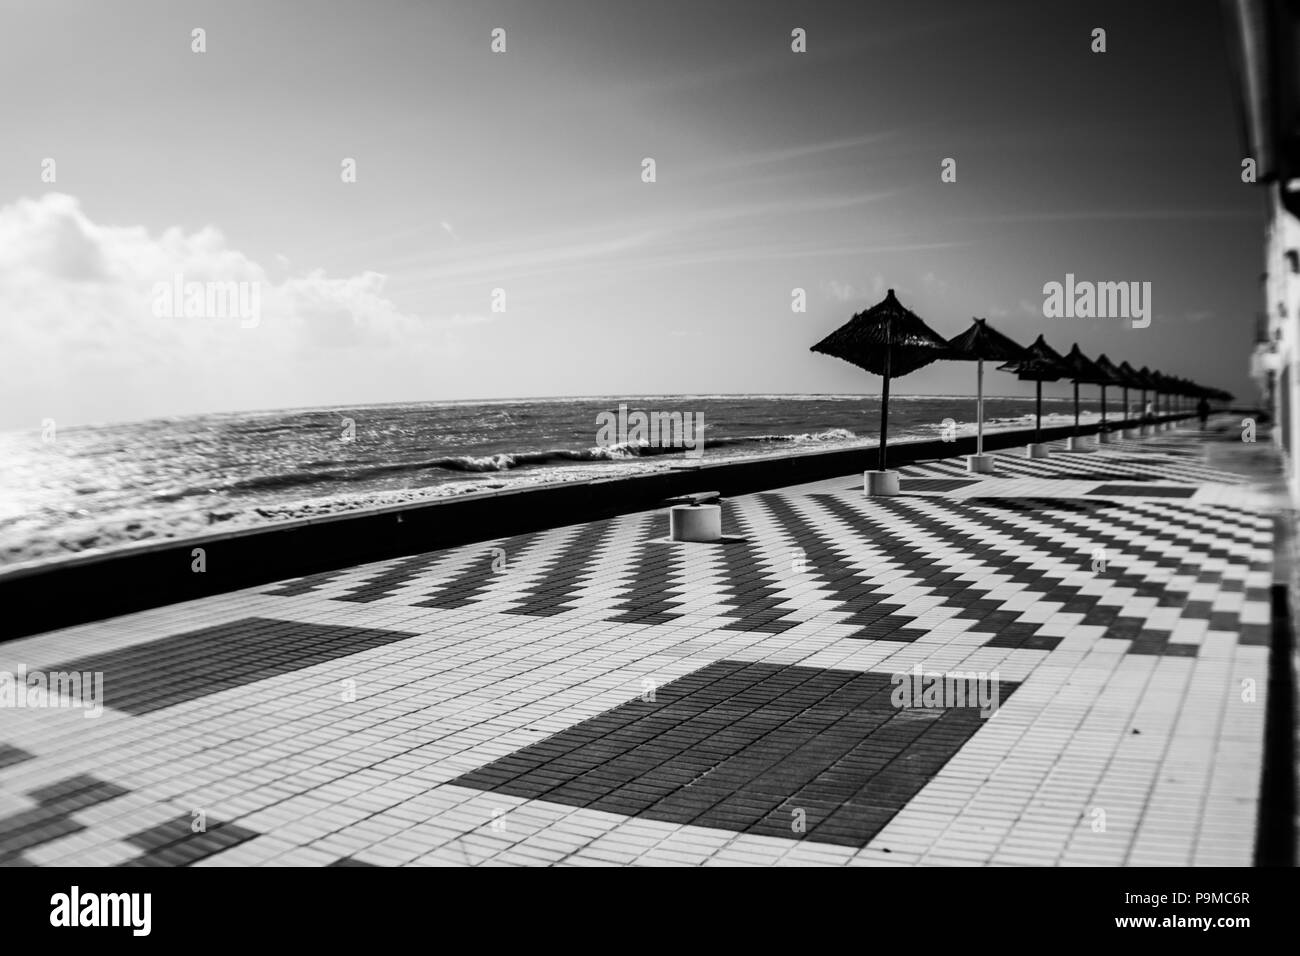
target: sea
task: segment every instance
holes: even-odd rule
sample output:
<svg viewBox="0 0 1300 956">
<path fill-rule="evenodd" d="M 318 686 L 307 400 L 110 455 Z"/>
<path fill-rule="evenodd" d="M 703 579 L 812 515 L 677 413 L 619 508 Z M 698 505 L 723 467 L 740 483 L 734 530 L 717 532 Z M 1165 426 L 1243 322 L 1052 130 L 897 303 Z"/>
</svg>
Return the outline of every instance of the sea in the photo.
<svg viewBox="0 0 1300 956">
<path fill-rule="evenodd" d="M 0 568 L 116 549 L 137 543 L 503 488 L 610 477 L 677 467 L 690 460 L 714 461 L 877 445 L 880 409 L 878 395 L 645 395 L 411 403 L 193 415 L 123 423 L 59 427 L 52 436 L 37 431 L 0 433 Z M 889 405 L 890 443 L 974 433 L 974 397 L 894 395 Z M 1034 399 L 985 397 L 986 432 L 1033 426 Z M 669 436 L 638 431 L 636 412 L 681 417 L 704 428 L 702 447 L 684 431 L 678 438 L 692 448 L 662 446 Z M 1074 420 L 1071 399 L 1044 398 L 1044 427 Z M 1082 422 L 1098 418 L 1096 399 L 1083 403 Z"/>
</svg>

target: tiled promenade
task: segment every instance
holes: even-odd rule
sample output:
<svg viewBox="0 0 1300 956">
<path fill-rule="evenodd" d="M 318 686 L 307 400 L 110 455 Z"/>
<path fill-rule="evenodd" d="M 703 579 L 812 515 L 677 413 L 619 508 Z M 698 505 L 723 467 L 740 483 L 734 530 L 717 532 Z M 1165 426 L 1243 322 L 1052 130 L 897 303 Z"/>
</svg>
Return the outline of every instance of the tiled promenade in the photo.
<svg viewBox="0 0 1300 956">
<path fill-rule="evenodd" d="M 908 466 L 900 498 L 864 498 L 860 475 L 727 500 L 724 545 L 669 544 L 662 510 L 352 568 L 0 644 L 0 670 L 102 671 L 107 707 L 96 720 L 75 709 L 0 709 L 0 865 L 701 864 L 1250 864 L 1264 727 L 1274 500 L 1254 478 L 1271 467 L 1266 444 L 1244 445 L 1225 426 L 1212 436 L 1185 429 L 1040 461 L 998 454 L 998 475 L 971 480 L 959 459 Z M 921 671 L 998 674 L 1001 706 L 987 719 L 974 707 L 894 707 L 891 675 Z"/>
</svg>

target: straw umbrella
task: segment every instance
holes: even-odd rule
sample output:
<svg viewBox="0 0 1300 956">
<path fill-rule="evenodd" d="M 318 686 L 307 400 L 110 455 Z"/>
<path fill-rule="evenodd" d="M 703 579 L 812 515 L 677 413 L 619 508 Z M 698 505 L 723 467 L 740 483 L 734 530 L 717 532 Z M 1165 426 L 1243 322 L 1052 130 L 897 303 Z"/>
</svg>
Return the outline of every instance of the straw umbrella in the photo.
<svg viewBox="0 0 1300 956">
<path fill-rule="evenodd" d="M 1170 411 L 1174 414 L 1180 414 L 1183 410 L 1185 397 L 1187 393 L 1185 380 L 1177 376 L 1171 377 L 1171 394 Z"/>
<path fill-rule="evenodd" d="M 1118 367 L 1122 379 L 1124 408 L 1123 425 L 1126 426 L 1130 420 L 1130 408 L 1128 398 L 1129 388 L 1141 388 L 1141 379 L 1138 373 L 1127 361 L 1123 361 Z M 1131 429 L 1124 427 L 1123 431 L 1124 437 L 1131 437 Z"/>
<path fill-rule="evenodd" d="M 931 329 L 915 313 L 901 305 L 891 288 L 885 298 L 874 306 L 853 316 L 848 322 L 811 347 L 811 351 L 836 357 L 882 377 L 880 442 L 878 452 L 878 470 L 865 475 L 867 494 L 891 495 L 898 492 L 898 475 L 887 470 L 887 448 L 889 392 L 891 379 L 906 375 L 947 355 L 947 345 L 944 339 Z"/>
<path fill-rule="evenodd" d="M 1080 383 L 1093 384 L 1104 383 L 1106 376 L 1096 364 L 1082 353 L 1076 342 L 1070 351 L 1063 359 L 1064 377 L 1071 379 L 1073 387 L 1074 417 L 1073 432 L 1067 444 L 1067 450 L 1078 450 L 1081 445 L 1078 434 L 1080 413 L 1079 394 Z"/>
<path fill-rule="evenodd" d="M 1020 380 L 1034 380 L 1036 384 L 1036 412 L 1035 441 L 1027 449 L 1028 456 L 1034 458 L 1048 457 L 1048 448 L 1041 440 L 1042 387 L 1043 381 L 1054 382 L 1063 377 L 1062 356 L 1045 343 L 1045 338 L 1041 334 L 1025 351 L 1025 355 L 1022 359 L 999 366 L 999 370 L 1015 372 Z"/>
<path fill-rule="evenodd" d="M 983 365 L 986 360 L 1004 362 L 1020 360 L 1025 357 L 1025 349 L 1001 333 L 990 327 L 984 318 L 974 318 L 971 327 L 948 342 L 950 360 L 976 361 L 977 365 L 977 439 L 976 454 L 967 457 L 967 470 L 974 473 L 993 473 L 993 459 L 983 454 Z"/>
<path fill-rule="evenodd" d="M 1159 396 L 1155 393 L 1156 383 L 1152 372 L 1147 366 L 1143 366 L 1137 373 L 1142 389 L 1141 393 L 1142 413 L 1144 419 L 1147 401 L 1146 397 L 1149 390 L 1153 393 L 1153 413 Z M 1154 422 L 1149 424 L 1144 421 L 1142 428 L 1145 435 L 1154 431 Z"/>
<path fill-rule="evenodd" d="M 1156 392 L 1156 415 L 1169 415 L 1169 394 L 1174 387 L 1174 381 L 1168 376 L 1160 372 L 1151 372 L 1151 383 Z M 1161 412 L 1160 401 L 1161 395 L 1165 396 L 1165 409 Z M 1168 423 L 1162 421 L 1155 428 L 1165 428 Z"/>
<path fill-rule="evenodd" d="M 1179 376 L 1170 376 L 1168 380 L 1170 384 L 1171 394 L 1172 398 L 1170 406 L 1172 413 L 1180 414 L 1184 409 L 1185 399 L 1188 394 L 1187 388 L 1188 384 L 1186 380 Z"/>
<path fill-rule="evenodd" d="M 1124 377 L 1119 367 L 1115 366 L 1103 352 L 1094 363 L 1098 370 L 1105 376 L 1104 380 L 1099 381 L 1101 396 L 1101 416 L 1100 429 L 1098 433 L 1098 441 L 1103 444 L 1111 442 L 1107 426 L 1106 389 L 1108 385 L 1123 384 Z"/>
</svg>

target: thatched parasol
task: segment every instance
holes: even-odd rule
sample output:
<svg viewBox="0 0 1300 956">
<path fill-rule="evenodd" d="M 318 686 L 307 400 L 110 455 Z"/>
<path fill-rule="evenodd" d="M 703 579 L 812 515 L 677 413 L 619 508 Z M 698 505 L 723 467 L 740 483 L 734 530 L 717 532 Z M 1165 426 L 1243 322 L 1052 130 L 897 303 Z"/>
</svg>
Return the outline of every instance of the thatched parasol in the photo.
<svg viewBox="0 0 1300 956">
<path fill-rule="evenodd" d="M 1136 374 L 1139 383 L 1141 387 L 1141 393 L 1142 413 L 1144 424 L 1146 424 L 1145 420 L 1147 399 L 1146 398 L 1148 390 L 1153 392 L 1153 400 L 1152 404 L 1154 409 L 1156 403 L 1155 399 L 1159 396 L 1154 395 L 1156 384 L 1152 371 L 1144 365 Z"/>
<path fill-rule="evenodd" d="M 1142 380 L 1138 373 L 1127 361 L 1123 361 L 1118 367 L 1120 373 L 1123 390 L 1124 416 L 1123 421 L 1125 425 L 1129 420 L 1130 410 L 1128 395 L 1130 388 L 1142 388 Z"/>
<path fill-rule="evenodd" d="M 1155 371 L 1152 375 L 1158 390 L 1158 394 L 1164 395 L 1165 399 L 1164 408 L 1164 414 L 1169 415 L 1173 413 L 1173 405 L 1172 400 L 1179 387 L 1176 379 Z M 1159 405 L 1157 401 L 1157 410 L 1159 413 Z"/>
<path fill-rule="evenodd" d="M 1124 376 L 1119 367 L 1115 366 L 1103 352 L 1094 363 L 1098 370 L 1105 376 L 1104 380 L 1097 382 L 1100 386 L 1101 394 L 1101 418 L 1100 429 L 1103 435 L 1107 428 L 1106 403 L 1106 389 L 1108 385 L 1124 385 Z"/>
<path fill-rule="evenodd" d="M 1077 443 L 1080 413 L 1079 396 L 1079 387 L 1080 383 L 1093 384 L 1104 383 L 1106 376 L 1096 364 L 1082 353 L 1076 342 L 1063 359 L 1063 367 L 1067 373 L 1062 377 L 1070 379 L 1073 385 L 1074 419 L 1072 438 L 1072 444 Z"/>
<path fill-rule="evenodd" d="M 990 327 L 984 318 L 974 318 L 971 326 L 964 332 L 948 341 L 949 360 L 977 361 L 977 456 L 983 456 L 983 364 L 986 360 L 1004 362 L 1022 360 L 1025 356 L 1025 349 L 1001 333 Z"/>
<path fill-rule="evenodd" d="M 1036 411 L 1035 444 L 1041 444 L 1041 422 L 1042 382 L 1055 382 L 1065 375 L 1062 356 L 1045 343 L 1045 338 L 1041 335 L 1027 348 L 1023 359 L 1000 366 L 999 370 L 1015 372 L 1020 380 L 1034 380 L 1036 384 Z"/>
<path fill-rule="evenodd" d="M 883 378 L 881 398 L 881 429 L 879 447 L 879 471 L 886 471 L 887 424 L 890 380 L 910 373 L 948 355 L 946 341 L 931 329 L 915 313 L 901 305 L 891 288 L 883 301 L 856 315 L 812 347 L 811 351 L 836 357 Z"/>
</svg>

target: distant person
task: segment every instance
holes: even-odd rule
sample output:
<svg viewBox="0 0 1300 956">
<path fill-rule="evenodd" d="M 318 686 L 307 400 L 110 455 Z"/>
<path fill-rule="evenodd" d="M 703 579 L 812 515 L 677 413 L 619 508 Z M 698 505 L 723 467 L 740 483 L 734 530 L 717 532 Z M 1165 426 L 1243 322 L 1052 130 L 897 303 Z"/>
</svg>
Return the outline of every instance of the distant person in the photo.
<svg viewBox="0 0 1300 956">
<path fill-rule="evenodd" d="M 1203 431 L 1206 427 L 1210 411 L 1210 407 L 1206 398 L 1202 396 L 1197 405 L 1197 414 L 1200 421 L 1200 426 Z"/>
<path fill-rule="evenodd" d="M 1154 406 L 1152 401 L 1148 400 L 1143 411 L 1143 422 L 1146 424 L 1150 424 L 1154 423 L 1155 417 Z"/>
</svg>

